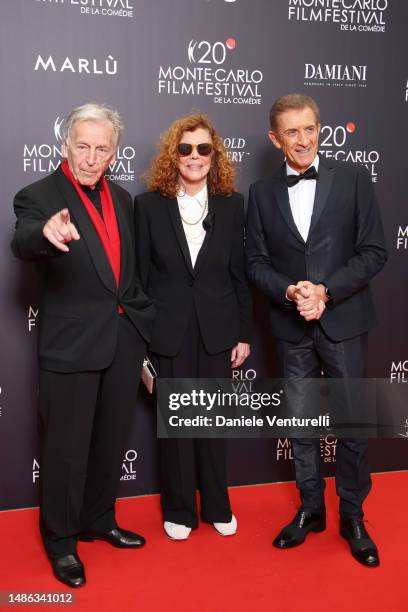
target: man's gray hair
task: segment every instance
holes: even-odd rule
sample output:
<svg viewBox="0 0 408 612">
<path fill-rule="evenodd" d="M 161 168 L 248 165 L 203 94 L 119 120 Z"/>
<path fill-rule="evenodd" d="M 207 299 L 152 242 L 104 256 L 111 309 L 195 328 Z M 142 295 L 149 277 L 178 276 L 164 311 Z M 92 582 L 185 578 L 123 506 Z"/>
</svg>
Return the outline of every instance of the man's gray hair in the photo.
<svg viewBox="0 0 408 612">
<path fill-rule="evenodd" d="M 108 106 L 96 103 L 87 103 L 72 110 L 66 118 L 63 125 L 63 140 L 66 144 L 72 132 L 74 124 L 79 121 L 107 121 L 111 123 L 115 136 L 115 147 L 118 144 L 124 128 L 124 125 L 121 116 L 118 111 L 112 109 Z"/>
<path fill-rule="evenodd" d="M 270 111 L 270 124 L 271 130 L 276 131 L 278 127 L 278 117 L 285 112 L 292 110 L 302 110 L 306 108 L 310 108 L 314 114 L 316 123 L 320 123 L 320 111 L 317 102 L 311 97 L 307 95 L 294 93 L 283 96 L 277 99 L 274 103 Z"/>
</svg>

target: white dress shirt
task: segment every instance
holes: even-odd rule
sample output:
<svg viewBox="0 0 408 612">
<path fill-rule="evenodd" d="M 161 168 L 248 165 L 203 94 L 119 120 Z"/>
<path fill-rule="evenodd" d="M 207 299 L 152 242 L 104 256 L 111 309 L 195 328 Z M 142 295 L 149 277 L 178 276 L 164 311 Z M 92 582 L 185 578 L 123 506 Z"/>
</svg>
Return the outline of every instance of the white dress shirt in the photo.
<svg viewBox="0 0 408 612">
<path fill-rule="evenodd" d="M 294 221 L 298 230 L 305 242 L 307 241 L 313 209 L 316 187 L 316 179 L 310 179 L 306 180 L 300 180 L 297 184 L 292 187 L 288 187 L 289 201 L 292 214 Z M 298 175 L 300 173 L 292 169 L 286 161 L 286 170 L 288 175 Z M 311 165 L 318 171 L 319 161 L 317 154 Z"/>
<path fill-rule="evenodd" d="M 183 227 L 185 234 L 189 250 L 193 268 L 205 237 L 206 231 L 203 226 L 202 222 L 206 216 L 208 211 L 208 196 L 207 185 L 205 185 L 201 191 L 194 196 L 191 196 L 185 193 L 178 193 L 177 199 Z M 194 223 L 194 225 L 189 225 L 189 223 Z"/>
</svg>

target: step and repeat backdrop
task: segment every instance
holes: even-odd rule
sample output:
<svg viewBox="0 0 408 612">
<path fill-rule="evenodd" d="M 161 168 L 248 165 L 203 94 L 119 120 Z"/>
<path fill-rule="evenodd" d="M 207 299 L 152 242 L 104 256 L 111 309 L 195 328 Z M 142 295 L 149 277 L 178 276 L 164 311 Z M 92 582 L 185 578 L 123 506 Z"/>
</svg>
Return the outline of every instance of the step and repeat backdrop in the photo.
<svg viewBox="0 0 408 612">
<path fill-rule="evenodd" d="M 382 210 L 390 256 L 386 267 L 373 284 L 379 323 L 370 336 L 369 374 L 403 384 L 408 381 L 407 273 L 408 221 L 406 136 L 408 100 L 408 75 L 406 35 L 408 3 L 404 0 L 2 0 L 0 8 L 1 156 L 0 259 L 1 346 L 0 395 L 0 510 L 37 505 L 41 466 L 38 461 L 36 340 L 39 309 L 35 268 L 14 259 L 9 247 L 14 225 L 12 198 L 20 188 L 45 176 L 60 164 L 62 121 L 71 108 L 89 101 L 106 103 L 122 112 L 126 130 L 107 178 L 117 181 L 133 195 L 144 190 L 142 176 L 154 152 L 160 134 L 173 119 L 197 109 L 212 117 L 238 170 L 240 190 L 246 195 L 250 183 L 275 169 L 283 160 L 267 139 L 269 108 L 276 97 L 293 91 L 314 95 L 321 107 L 322 123 L 320 151 L 323 156 L 365 165 L 370 173 Z M 135 400 L 135 419 L 123 460 L 120 496 L 130 496 L 158 491 L 158 472 L 155 407 L 143 389 Z M 231 485 L 289 480 L 295 477 L 289 440 L 240 440 L 229 442 L 229 480 Z M 241 376 L 277 376 L 274 349 L 268 330 L 268 305 L 262 296 L 254 292 L 256 326 L 252 355 Z M 371 464 L 374 471 L 408 469 L 408 422 L 402 422 L 400 438 L 370 441 Z M 337 440 L 330 436 L 320 441 L 324 474 L 333 474 Z"/>
</svg>

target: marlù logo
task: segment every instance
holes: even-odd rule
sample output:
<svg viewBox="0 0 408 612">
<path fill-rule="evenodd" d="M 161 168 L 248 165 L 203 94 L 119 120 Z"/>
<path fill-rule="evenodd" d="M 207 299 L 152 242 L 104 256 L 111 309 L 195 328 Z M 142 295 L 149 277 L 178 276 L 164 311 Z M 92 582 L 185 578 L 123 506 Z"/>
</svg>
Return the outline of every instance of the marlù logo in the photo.
<svg viewBox="0 0 408 612">
<path fill-rule="evenodd" d="M 392 362 L 390 372 L 390 381 L 391 383 L 395 382 L 400 383 L 408 383 L 408 360 L 404 360 L 406 361 Z"/>
<path fill-rule="evenodd" d="M 246 142 L 245 138 L 239 137 L 225 137 L 224 140 L 224 145 L 227 150 L 227 155 L 229 159 L 233 162 L 243 162 L 244 156 L 248 156 L 252 153 L 245 151 L 246 146 Z"/>
<path fill-rule="evenodd" d="M 213 42 L 205 40 L 200 41 L 190 40 L 187 46 L 186 54 L 189 65 L 159 66 L 158 85 L 158 94 L 174 95 L 209 96 L 215 103 L 224 104 L 262 104 L 261 84 L 263 80 L 263 74 L 261 70 L 244 68 L 230 69 L 226 64 L 230 53 L 235 51 L 238 42 L 233 38 L 229 38 L 224 42 L 219 41 Z"/>
<path fill-rule="evenodd" d="M 339 26 L 341 30 L 345 31 L 368 32 L 385 32 L 386 26 L 385 15 L 388 8 L 388 0 L 288 0 L 288 17 L 289 21 L 333 23 Z"/>
<path fill-rule="evenodd" d="M 74 74 L 89 75 L 95 75 L 112 76 L 118 74 L 118 69 L 117 62 L 111 54 L 106 59 L 102 60 L 82 58 L 72 58 L 66 57 L 61 60 L 54 59 L 52 55 L 44 58 L 40 53 L 35 60 L 34 71 L 57 72 L 61 73 L 66 72 L 70 72 Z"/>
<path fill-rule="evenodd" d="M 23 154 L 23 168 L 24 172 L 42 173 L 49 173 L 55 171 L 59 166 L 62 156 L 62 131 L 63 117 L 57 116 L 53 125 L 53 132 L 56 142 L 52 144 L 47 143 L 37 144 L 25 144 Z M 108 180 L 125 182 L 135 180 L 135 175 L 134 162 L 136 155 L 136 151 L 133 146 L 127 145 L 118 147 L 115 161 L 109 165 L 108 171 L 105 175 Z"/>
<path fill-rule="evenodd" d="M 353 87 L 354 88 L 358 87 L 362 88 L 366 88 L 367 72 L 367 66 L 355 65 L 331 64 L 318 64 L 306 63 L 304 72 L 305 86 Z"/>
<path fill-rule="evenodd" d="M 81 14 L 97 16 L 124 17 L 127 18 L 132 18 L 134 15 L 134 8 L 130 0 L 33 0 L 37 3 L 46 4 L 54 4 L 79 9 Z"/>
<path fill-rule="evenodd" d="M 333 158 L 337 160 L 364 164 L 370 174 L 372 182 L 378 182 L 378 174 L 377 167 L 380 157 L 379 151 L 369 150 L 353 149 L 349 147 L 348 142 L 349 138 L 356 132 L 357 128 L 355 122 L 349 121 L 345 126 L 341 125 L 335 126 L 326 125 L 321 127 L 319 153 L 328 158 Z"/>
<path fill-rule="evenodd" d="M 137 452 L 133 448 L 126 451 L 124 459 L 122 465 L 122 475 L 120 479 L 121 481 L 136 480 L 136 470 L 134 464 L 138 456 Z"/>
</svg>

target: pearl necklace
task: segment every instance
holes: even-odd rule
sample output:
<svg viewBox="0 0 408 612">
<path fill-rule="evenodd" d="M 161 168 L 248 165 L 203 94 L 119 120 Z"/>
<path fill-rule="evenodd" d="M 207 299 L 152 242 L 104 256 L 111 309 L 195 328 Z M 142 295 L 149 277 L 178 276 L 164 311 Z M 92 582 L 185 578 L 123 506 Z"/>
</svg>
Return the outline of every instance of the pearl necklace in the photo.
<svg viewBox="0 0 408 612">
<path fill-rule="evenodd" d="M 180 215 L 182 220 L 185 224 L 190 226 L 194 226 L 201 222 L 204 218 L 206 215 L 208 211 L 208 196 L 204 204 L 202 212 L 201 212 L 199 217 L 196 221 L 192 222 L 185 219 L 181 213 L 181 209 L 180 211 Z M 191 197 L 198 203 L 200 207 L 202 206 L 198 199 L 193 196 L 189 196 Z"/>
</svg>

